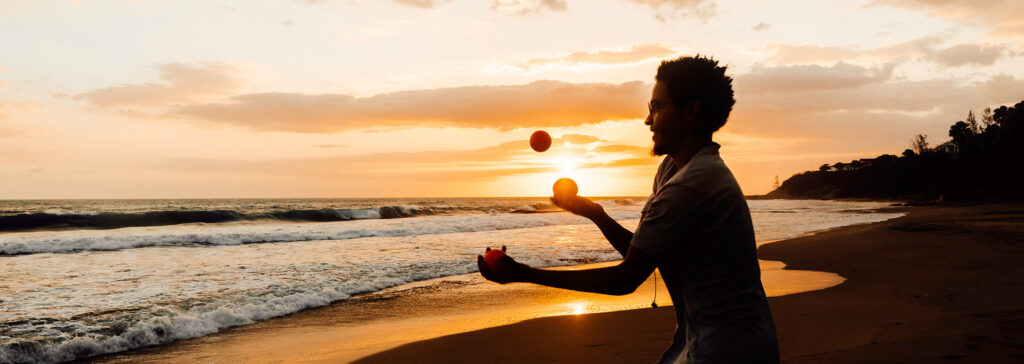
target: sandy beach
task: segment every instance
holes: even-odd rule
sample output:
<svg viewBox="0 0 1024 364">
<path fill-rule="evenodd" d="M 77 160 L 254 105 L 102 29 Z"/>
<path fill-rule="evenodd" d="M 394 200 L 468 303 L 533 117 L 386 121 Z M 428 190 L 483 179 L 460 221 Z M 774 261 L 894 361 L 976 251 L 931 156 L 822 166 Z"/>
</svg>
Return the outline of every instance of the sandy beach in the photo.
<svg viewBox="0 0 1024 364">
<path fill-rule="evenodd" d="M 966 207 L 911 207 L 907 216 L 881 223 L 846 227 L 810 236 L 765 245 L 758 251 L 761 259 L 783 260 L 790 268 L 835 272 L 849 279 L 844 284 L 823 290 L 770 298 L 779 337 L 782 360 L 790 363 L 883 362 L 1024 362 L 1024 265 L 1024 204 L 1003 204 Z M 359 363 L 412 362 L 652 362 L 669 343 L 674 324 L 671 308 L 657 308 L 574 316 L 551 317 L 413 343 L 363 358 Z"/>
</svg>

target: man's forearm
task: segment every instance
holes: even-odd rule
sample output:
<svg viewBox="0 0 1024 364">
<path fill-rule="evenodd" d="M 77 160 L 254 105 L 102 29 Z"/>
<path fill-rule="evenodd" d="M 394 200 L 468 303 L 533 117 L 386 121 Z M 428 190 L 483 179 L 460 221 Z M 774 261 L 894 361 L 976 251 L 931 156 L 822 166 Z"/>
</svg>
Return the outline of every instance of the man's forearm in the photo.
<svg viewBox="0 0 1024 364">
<path fill-rule="evenodd" d="M 599 228 L 606 238 L 617 251 L 624 256 L 625 256 L 628 250 L 630 242 L 633 236 L 633 233 L 623 227 L 606 213 L 603 212 L 599 215 L 592 218 L 591 219 Z"/>
<path fill-rule="evenodd" d="M 531 268 L 524 276 L 524 281 L 551 287 L 587 292 L 614 295 L 623 295 L 633 292 L 636 287 L 629 282 L 627 276 L 621 273 L 621 268 L 615 266 L 609 267 L 581 270 L 550 270 Z"/>
</svg>

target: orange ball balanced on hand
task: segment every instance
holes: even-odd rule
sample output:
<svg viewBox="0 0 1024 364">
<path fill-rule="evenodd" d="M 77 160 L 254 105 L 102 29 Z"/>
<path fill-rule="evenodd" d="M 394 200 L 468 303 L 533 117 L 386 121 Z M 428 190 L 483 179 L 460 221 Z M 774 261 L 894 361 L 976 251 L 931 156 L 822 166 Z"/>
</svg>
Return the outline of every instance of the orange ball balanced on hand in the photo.
<svg viewBox="0 0 1024 364">
<path fill-rule="evenodd" d="M 530 144 L 532 149 L 538 152 L 543 152 L 549 149 L 552 143 L 552 139 L 548 133 L 542 130 L 538 130 L 533 133 L 530 138 Z"/>
<path fill-rule="evenodd" d="M 498 271 L 502 270 L 503 266 L 502 259 L 505 255 L 505 252 L 499 249 L 490 249 L 485 252 L 484 256 L 484 260 L 487 265 L 490 269 L 494 271 Z"/>
<path fill-rule="evenodd" d="M 578 186 L 572 179 L 568 178 L 560 178 L 554 183 L 553 188 L 553 192 L 555 197 L 560 198 L 564 198 L 576 196 L 578 192 Z"/>
</svg>

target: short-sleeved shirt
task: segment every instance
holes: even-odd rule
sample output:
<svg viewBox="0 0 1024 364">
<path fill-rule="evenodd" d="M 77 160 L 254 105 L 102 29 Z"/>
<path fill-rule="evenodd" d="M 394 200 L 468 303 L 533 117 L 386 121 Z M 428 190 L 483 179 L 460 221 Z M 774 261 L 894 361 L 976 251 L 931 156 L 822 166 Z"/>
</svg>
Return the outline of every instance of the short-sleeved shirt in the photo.
<svg viewBox="0 0 1024 364">
<path fill-rule="evenodd" d="M 664 354 L 659 362 L 670 363 L 766 362 L 777 363 L 779 359 L 775 329 L 761 280 L 753 227 L 748 206 L 738 183 L 719 155 L 719 144 L 713 143 L 697 152 L 685 166 L 678 168 L 671 157 L 665 157 L 654 180 L 654 191 L 643 209 L 641 221 L 630 244 L 654 258 L 672 298 L 677 321 L 677 327 L 672 346 Z"/>
</svg>

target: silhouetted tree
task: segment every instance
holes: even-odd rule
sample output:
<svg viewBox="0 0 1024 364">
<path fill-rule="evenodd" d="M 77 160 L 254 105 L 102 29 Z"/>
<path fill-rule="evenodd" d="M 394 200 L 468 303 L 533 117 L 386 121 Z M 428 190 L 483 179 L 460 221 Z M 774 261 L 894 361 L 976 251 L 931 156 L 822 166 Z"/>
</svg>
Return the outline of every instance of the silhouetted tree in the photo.
<svg viewBox="0 0 1024 364">
<path fill-rule="evenodd" d="M 828 164 L 823 164 L 823 165 L 819 167 L 819 171 L 829 171 L 831 168 L 832 167 Z"/>
<path fill-rule="evenodd" d="M 970 130 L 975 134 L 981 133 L 980 132 L 980 127 L 978 123 L 976 118 L 973 113 L 973 110 L 969 110 L 969 113 L 965 121 L 970 126 Z"/>
<path fill-rule="evenodd" d="M 914 156 L 917 154 L 911 149 L 905 149 L 902 154 L 903 157 L 909 158 Z"/>
<path fill-rule="evenodd" d="M 911 148 L 916 154 L 920 155 L 924 152 L 928 150 L 928 146 L 927 135 L 921 134 L 917 134 L 912 140 L 910 144 Z"/>
<path fill-rule="evenodd" d="M 985 127 L 986 131 L 989 126 L 996 124 L 995 123 L 992 113 L 992 109 L 988 107 L 987 107 L 983 110 L 982 117 L 982 122 Z"/>
<path fill-rule="evenodd" d="M 961 147 L 965 146 L 971 138 L 973 138 L 975 134 L 970 125 L 963 121 L 959 121 L 950 127 L 949 135 L 952 139 L 954 143 Z"/>
</svg>

